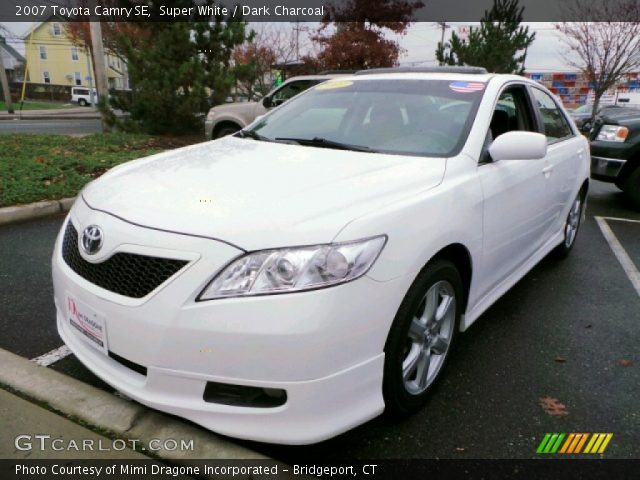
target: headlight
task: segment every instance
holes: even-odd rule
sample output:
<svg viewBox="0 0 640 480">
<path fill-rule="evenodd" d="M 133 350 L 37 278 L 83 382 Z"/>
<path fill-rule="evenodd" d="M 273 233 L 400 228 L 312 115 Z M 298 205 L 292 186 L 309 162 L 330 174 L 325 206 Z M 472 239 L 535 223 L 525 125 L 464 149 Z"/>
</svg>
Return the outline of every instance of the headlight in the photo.
<svg viewBox="0 0 640 480">
<path fill-rule="evenodd" d="M 597 140 L 605 141 L 620 142 L 624 142 L 627 137 L 629 132 L 627 127 L 620 126 L 616 125 L 603 125 L 599 132 L 597 136 Z"/>
<path fill-rule="evenodd" d="M 215 112 L 214 110 L 210 110 L 208 113 L 206 118 L 210 121 L 213 120 L 214 116 L 215 116 Z"/>
<path fill-rule="evenodd" d="M 386 242 L 386 235 L 351 242 L 259 251 L 247 254 L 235 260 L 218 274 L 198 297 L 198 301 L 220 298 L 301 291 L 336 285 L 356 279 L 366 274 L 379 255 Z"/>
</svg>

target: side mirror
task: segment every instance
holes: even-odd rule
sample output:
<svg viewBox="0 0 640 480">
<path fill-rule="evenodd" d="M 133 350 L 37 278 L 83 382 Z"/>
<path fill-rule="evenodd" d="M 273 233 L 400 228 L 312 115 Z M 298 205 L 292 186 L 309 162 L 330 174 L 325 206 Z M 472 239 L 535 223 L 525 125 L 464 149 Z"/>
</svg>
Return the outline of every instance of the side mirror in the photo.
<svg viewBox="0 0 640 480">
<path fill-rule="evenodd" d="M 491 144 L 488 149 L 492 160 L 495 162 L 503 160 L 537 160 L 545 157 L 547 150 L 547 140 L 545 136 L 539 133 L 522 131 L 511 131 L 498 136 Z"/>
<path fill-rule="evenodd" d="M 262 105 L 267 109 L 272 107 L 272 98 L 269 96 L 265 96 L 262 101 Z"/>
</svg>

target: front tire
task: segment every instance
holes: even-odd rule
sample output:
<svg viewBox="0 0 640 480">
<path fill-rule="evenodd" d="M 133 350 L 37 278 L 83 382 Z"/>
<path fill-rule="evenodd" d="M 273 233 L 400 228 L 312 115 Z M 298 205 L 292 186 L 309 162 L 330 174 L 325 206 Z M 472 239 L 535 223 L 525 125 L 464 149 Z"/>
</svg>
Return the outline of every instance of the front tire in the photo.
<svg viewBox="0 0 640 480">
<path fill-rule="evenodd" d="M 222 128 L 215 133 L 214 138 L 214 139 L 218 139 L 226 136 L 231 135 L 239 131 L 240 127 L 227 126 Z"/>
<path fill-rule="evenodd" d="M 640 167 L 636 167 L 636 168 L 629 176 L 624 183 L 622 189 L 625 195 L 635 209 L 640 210 Z"/>
<path fill-rule="evenodd" d="M 385 358 L 383 392 L 387 411 L 393 414 L 407 415 L 418 411 L 426 402 L 444 367 L 458 328 L 463 307 L 464 290 L 460 275 L 454 264 L 446 260 L 436 260 L 428 265 L 418 276 L 407 293 L 399 309 L 390 331 L 385 347 Z"/>
<path fill-rule="evenodd" d="M 80 106 L 84 107 L 88 105 L 88 102 L 84 99 L 80 99 L 78 102 L 79 106 Z"/>
</svg>

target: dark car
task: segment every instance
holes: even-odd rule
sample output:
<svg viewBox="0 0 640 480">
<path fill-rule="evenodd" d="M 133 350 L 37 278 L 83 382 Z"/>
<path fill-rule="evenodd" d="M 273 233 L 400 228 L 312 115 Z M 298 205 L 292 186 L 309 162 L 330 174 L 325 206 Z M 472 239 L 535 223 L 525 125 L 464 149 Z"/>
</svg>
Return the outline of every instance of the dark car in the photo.
<svg viewBox="0 0 640 480">
<path fill-rule="evenodd" d="M 591 147 L 591 177 L 598 180 L 615 183 L 627 196 L 635 208 L 640 210 L 640 110 L 631 108 L 621 108 L 599 116 L 596 119 L 590 133 Z"/>
<path fill-rule="evenodd" d="M 576 125 L 582 133 L 588 134 L 591 127 L 590 121 L 592 116 L 593 109 L 593 105 L 583 105 L 570 112 L 570 115 L 576 124 Z M 599 107 L 598 111 L 598 115 L 605 115 L 613 113 L 614 114 L 621 109 L 628 108 L 616 105 L 604 105 Z"/>
</svg>

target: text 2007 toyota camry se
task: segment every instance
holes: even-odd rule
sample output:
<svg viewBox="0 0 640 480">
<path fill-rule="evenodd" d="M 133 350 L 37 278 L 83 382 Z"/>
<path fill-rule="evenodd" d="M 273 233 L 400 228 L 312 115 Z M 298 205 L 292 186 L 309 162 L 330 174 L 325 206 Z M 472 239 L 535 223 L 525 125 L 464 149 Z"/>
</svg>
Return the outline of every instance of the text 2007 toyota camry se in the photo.
<svg viewBox="0 0 640 480">
<path fill-rule="evenodd" d="M 296 444 L 317 442 L 341 433 L 387 410 L 407 414 L 421 408 L 443 369 L 457 331 L 463 331 L 549 252 L 564 256 L 572 250 L 583 214 L 589 174 L 589 147 L 557 100 L 544 87 L 519 76 L 494 75 L 473 68 L 435 71 L 371 71 L 322 83 L 279 107 L 233 136 L 156 155 L 119 166 L 84 188 L 61 229 L 52 258 L 58 332 L 80 361 L 111 386 L 145 405 L 190 419 L 216 432 L 252 440 Z"/>
</svg>

